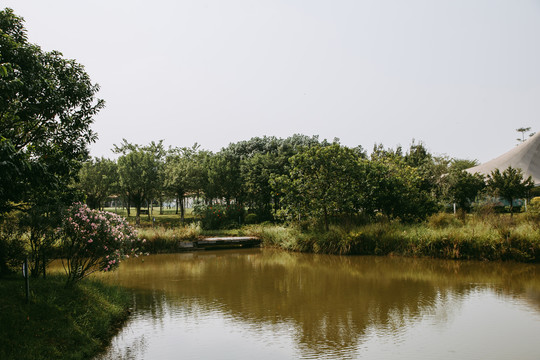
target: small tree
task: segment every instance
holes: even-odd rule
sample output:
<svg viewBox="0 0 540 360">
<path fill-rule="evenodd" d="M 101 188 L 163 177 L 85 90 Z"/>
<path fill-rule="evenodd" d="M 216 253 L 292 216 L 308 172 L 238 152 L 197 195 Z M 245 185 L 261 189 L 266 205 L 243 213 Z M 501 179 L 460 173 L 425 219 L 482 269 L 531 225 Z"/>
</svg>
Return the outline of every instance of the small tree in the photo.
<svg viewBox="0 0 540 360">
<path fill-rule="evenodd" d="M 134 145 L 129 143 L 124 139 L 120 146 L 115 145 L 114 152 L 122 154 L 117 161 L 120 186 L 130 201 L 136 208 L 136 223 L 140 225 L 140 210 L 144 203 L 150 203 L 155 195 L 158 195 L 162 185 L 161 177 L 162 173 L 163 161 L 165 154 L 163 147 L 162 140 L 157 143 L 152 142 L 147 146 Z"/>
<path fill-rule="evenodd" d="M 77 187 L 86 195 L 86 202 L 92 209 L 103 209 L 104 203 L 108 196 L 112 195 L 116 187 L 118 187 L 119 179 L 116 162 L 103 157 L 92 159 L 84 163 L 79 173 L 79 180 Z"/>
<path fill-rule="evenodd" d="M 108 212 L 90 209 L 87 205 L 75 204 L 67 210 L 60 232 L 63 255 L 63 266 L 68 276 L 67 285 L 72 284 L 97 271 L 111 271 L 118 267 L 122 259 L 132 256 L 142 256 L 141 247 L 145 240 L 140 240 L 135 229 L 123 218 L 116 214 Z"/>
<path fill-rule="evenodd" d="M 526 142 L 525 141 L 525 133 L 530 131 L 531 129 L 531 127 L 522 127 L 517 129 L 516 130 L 516 131 L 521 133 L 522 136 L 520 140 L 520 138 L 515 139 L 520 143 Z M 529 137 L 531 137 L 536 134 L 534 132 L 529 134 Z"/>
<path fill-rule="evenodd" d="M 479 173 L 471 174 L 463 170 L 451 170 L 445 179 L 448 183 L 448 196 L 451 202 L 455 203 L 462 209 L 466 211 L 470 210 L 470 206 L 477 196 L 485 187 L 485 177 Z"/>
<path fill-rule="evenodd" d="M 518 168 L 513 168 L 510 166 L 501 173 L 499 169 L 495 169 L 488 177 L 488 181 L 487 183 L 490 190 L 493 195 L 499 196 L 509 202 L 511 215 L 513 215 L 513 204 L 514 200 L 527 197 L 529 192 L 534 186 L 534 182 L 531 176 L 524 180 L 522 170 Z"/>
</svg>

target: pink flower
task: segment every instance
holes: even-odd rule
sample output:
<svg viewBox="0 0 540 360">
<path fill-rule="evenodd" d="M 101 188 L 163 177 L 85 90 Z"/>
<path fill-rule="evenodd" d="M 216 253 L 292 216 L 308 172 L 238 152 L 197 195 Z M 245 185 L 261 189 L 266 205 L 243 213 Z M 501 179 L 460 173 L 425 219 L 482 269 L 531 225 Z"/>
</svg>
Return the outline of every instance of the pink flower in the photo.
<svg viewBox="0 0 540 360">
<path fill-rule="evenodd" d="M 94 240 L 90 239 L 89 238 L 88 243 L 92 243 L 93 241 Z"/>
</svg>

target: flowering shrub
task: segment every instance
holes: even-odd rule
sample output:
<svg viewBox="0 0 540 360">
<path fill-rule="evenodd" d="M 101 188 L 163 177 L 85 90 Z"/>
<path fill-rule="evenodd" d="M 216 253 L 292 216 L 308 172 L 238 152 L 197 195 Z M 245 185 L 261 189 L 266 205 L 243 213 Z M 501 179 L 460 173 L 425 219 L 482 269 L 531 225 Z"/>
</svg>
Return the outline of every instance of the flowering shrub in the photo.
<svg viewBox="0 0 540 360">
<path fill-rule="evenodd" d="M 218 229 L 222 227 L 225 220 L 225 207 L 221 205 L 211 205 L 197 204 L 194 208 L 194 213 L 201 221 L 201 227 L 206 230 L 211 229 Z"/>
<path fill-rule="evenodd" d="M 59 230 L 63 255 L 63 264 L 68 276 L 68 284 L 73 283 L 87 276 L 96 271 L 111 271 L 118 267 L 122 259 L 142 255 L 141 247 L 145 240 L 140 240 L 135 229 L 121 216 L 109 212 L 93 210 L 86 205 L 78 203 L 69 208 L 63 219 L 62 226 Z"/>
</svg>

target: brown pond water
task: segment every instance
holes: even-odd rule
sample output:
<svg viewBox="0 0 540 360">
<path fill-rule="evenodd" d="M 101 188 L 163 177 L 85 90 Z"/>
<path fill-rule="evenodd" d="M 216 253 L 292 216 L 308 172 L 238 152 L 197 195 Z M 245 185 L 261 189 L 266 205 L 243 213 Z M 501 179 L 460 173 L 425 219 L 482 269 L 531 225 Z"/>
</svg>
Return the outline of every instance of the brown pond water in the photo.
<svg viewBox="0 0 540 360">
<path fill-rule="evenodd" d="M 467 262 L 381 257 L 346 257 L 291 253 L 269 250 L 255 249 L 156 255 L 124 262 L 118 271 L 100 277 L 107 281 L 125 286 L 132 290 L 135 306 L 130 320 L 114 339 L 107 353 L 96 359 L 424 359 L 540 359 L 540 266 L 523 264 Z"/>
</svg>

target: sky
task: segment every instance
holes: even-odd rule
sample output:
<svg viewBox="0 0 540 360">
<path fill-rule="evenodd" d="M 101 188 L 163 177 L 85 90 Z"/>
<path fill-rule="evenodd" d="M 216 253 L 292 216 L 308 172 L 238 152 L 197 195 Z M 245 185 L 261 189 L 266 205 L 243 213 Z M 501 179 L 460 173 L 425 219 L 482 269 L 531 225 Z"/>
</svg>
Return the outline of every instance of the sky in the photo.
<svg viewBox="0 0 540 360">
<path fill-rule="evenodd" d="M 230 143 L 267 135 L 284 138 L 299 133 L 329 139 L 339 138 L 342 144 L 353 147 L 359 145 L 370 151 L 377 142 L 387 147 L 409 146 L 413 140 L 423 143 L 434 154 L 485 162 L 513 148 L 521 135 L 515 129 L 532 126 L 532 131 L 540 131 L 540 0 L 155 0 L 151 1 L 129 0 L 0 0 L 1 8 L 9 7 L 24 18 L 29 40 L 47 51 L 56 50 L 84 65 L 92 80 L 101 87 L 98 97 L 106 101 L 106 106 L 95 118 L 93 126 L 100 139 L 91 146 L 91 155 L 113 158 L 112 147 L 124 139 L 142 145 L 163 139 L 166 146 L 183 147 L 199 143 L 203 149 L 218 151 Z"/>
</svg>

